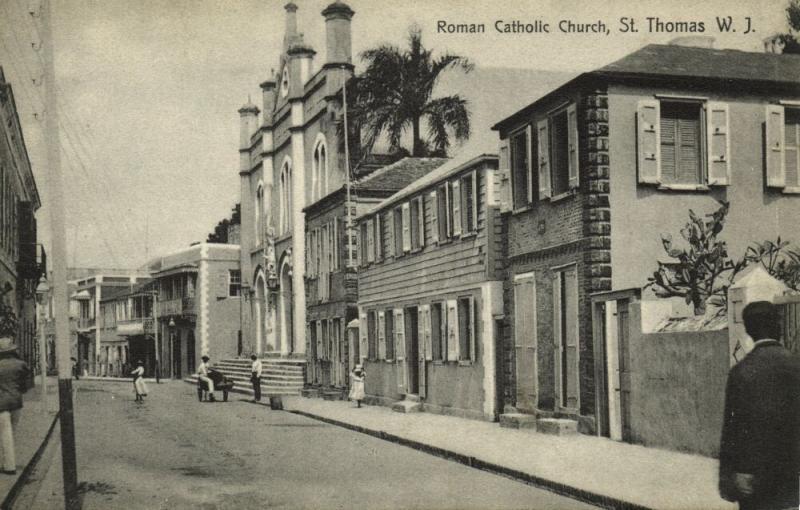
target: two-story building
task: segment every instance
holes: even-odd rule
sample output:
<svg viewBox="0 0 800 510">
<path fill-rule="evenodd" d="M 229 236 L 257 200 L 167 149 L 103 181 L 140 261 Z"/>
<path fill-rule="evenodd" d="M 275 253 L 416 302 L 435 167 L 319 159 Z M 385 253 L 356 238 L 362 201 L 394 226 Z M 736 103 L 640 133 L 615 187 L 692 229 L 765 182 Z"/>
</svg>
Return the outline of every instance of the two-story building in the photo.
<svg viewBox="0 0 800 510">
<path fill-rule="evenodd" d="M 358 317 L 357 308 L 358 291 L 356 271 L 358 258 L 357 243 L 351 243 L 352 248 L 348 253 L 346 240 L 347 224 L 382 201 L 446 162 L 447 158 L 430 158 L 406 157 L 392 164 L 387 165 L 353 182 L 350 187 L 342 185 L 304 209 L 306 220 L 306 258 L 305 265 L 307 300 L 307 382 L 316 387 L 342 389 L 348 386 L 348 374 L 352 365 L 345 333 L 347 324 Z"/>
<path fill-rule="evenodd" d="M 616 62 L 578 76 L 495 125 L 500 137 L 501 168 L 510 168 L 511 197 L 508 209 L 508 278 L 506 288 L 506 351 L 515 353 L 508 368 L 506 401 L 525 413 L 550 414 L 576 419 L 581 430 L 609 435 L 611 429 L 625 431 L 630 379 L 626 369 L 627 308 L 665 255 L 659 235 L 678 232 L 684 225 L 690 208 L 700 215 L 716 211 L 719 199 L 731 203 L 723 234 L 732 257 L 741 258 L 748 243 L 770 239 L 800 240 L 798 181 L 800 134 L 800 56 L 669 45 L 648 45 Z M 593 300 L 599 322 L 592 324 Z"/>
<path fill-rule="evenodd" d="M 156 359 L 155 355 L 159 338 L 155 334 L 154 312 L 155 288 L 154 282 L 146 279 L 127 288 L 120 288 L 106 294 L 100 304 L 100 324 L 101 343 L 106 351 L 103 354 L 107 364 L 106 371 L 110 377 L 126 377 L 139 360 L 143 362 L 146 377 L 155 377 Z M 160 375 L 170 376 L 169 372 Z"/>
<path fill-rule="evenodd" d="M 19 321 L 16 341 L 20 355 L 29 365 L 38 368 L 38 344 L 36 340 L 36 289 L 40 277 L 45 274 L 44 252 L 37 243 L 37 229 L 35 215 L 41 204 L 25 143 L 12 87 L 6 80 L 2 68 L 0 68 L 0 133 L 2 137 L 0 144 L 0 292 L 4 301 L 12 307 Z"/>
<path fill-rule="evenodd" d="M 215 361 L 237 357 L 242 351 L 239 317 L 243 307 L 241 287 L 240 256 L 238 245 L 209 243 L 197 243 L 185 249 L 163 256 L 149 264 L 149 269 L 158 292 L 155 310 L 159 338 L 158 353 L 160 372 L 164 377 L 183 378 L 194 373 L 202 355 L 207 355 Z"/>
<path fill-rule="evenodd" d="M 240 171 L 241 185 L 241 265 L 244 285 L 252 295 L 251 306 L 243 309 L 242 323 L 247 324 L 246 349 L 256 354 L 295 359 L 299 363 L 305 363 L 307 347 L 306 330 L 305 247 L 306 237 L 304 207 L 345 184 L 346 167 L 338 129 L 341 119 L 340 89 L 353 73 L 350 24 L 354 13 L 345 3 L 333 2 L 322 12 L 326 28 L 326 58 L 320 69 L 314 69 L 314 52 L 297 29 L 297 6 L 291 2 L 285 6 L 286 24 L 283 47 L 278 64 L 277 82 L 271 78 L 261 84 L 263 92 L 263 115 L 255 105 L 247 103 L 239 112 L 241 117 Z"/>
<path fill-rule="evenodd" d="M 365 389 L 369 400 L 402 408 L 417 407 L 429 411 L 490 420 L 497 414 L 495 342 L 497 321 L 503 314 L 502 288 L 503 270 L 502 251 L 503 221 L 499 213 L 496 174 L 498 161 L 495 155 L 481 155 L 470 159 L 463 157 L 449 161 L 392 196 L 358 219 L 360 238 L 358 283 L 359 341 L 353 356 L 364 361 L 366 375 Z"/>
</svg>

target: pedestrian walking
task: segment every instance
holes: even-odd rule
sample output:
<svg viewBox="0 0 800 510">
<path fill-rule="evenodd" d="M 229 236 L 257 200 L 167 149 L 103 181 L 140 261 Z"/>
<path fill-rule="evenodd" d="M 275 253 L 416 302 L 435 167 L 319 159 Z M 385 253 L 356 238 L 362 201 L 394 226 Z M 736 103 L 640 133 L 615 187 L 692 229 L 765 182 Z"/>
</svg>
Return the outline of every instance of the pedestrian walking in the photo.
<svg viewBox="0 0 800 510">
<path fill-rule="evenodd" d="M 261 385 L 262 367 L 262 363 L 260 359 L 258 359 L 256 355 L 251 355 L 252 366 L 251 367 L 251 380 L 253 387 L 254 394 L 254 398 L 253 402 L 260 402 L 261 398 Z"/>
<path fill-rule="evenodd" d="M 361 408 L 361 402 L 365 396 L 364 382 L 365 380 L 365 372 L 361 364 L 357 364 L 351 373 L 351 388 L 349 396 L 349 399 L 357 402 L 357 407 Z"/>
<path fill-rule="evenodd" d="M 25 362 L 20 359 L 17 353 L 16 346 L 11 338 L 3 337 L 0 341 L 0 442 L 3 452 L 2 474 L 16 474 L 16 463 L 14 437 L 14 430 L 17 425 L 23 405 L 22 394 L 28 390 L 29 369 Z"/>
<path fill-rule="evenodd" d="M 738 502 L 741 510 L 760 510 L 797 509 L 800 502 L 799 492 L 800 462 L 800 357 L 792 354 L 778 342 L 780 322 L 776 307 L 769 302 L 759 301 L 747 305 L 741 313 L 746 331 L 755 342 L 752 351 L 730 370 L 726 387 L 724 419 L 721 438 L 719 469 L 719 492 L 724 499 Z"/>
<path fill-rule="evenodd" d="M 140 359 L 137 363 L 137 368 L 132 371 L 131 374 L 133 377 L 134 387 L 136 398 L 134 399 L 138 402 L 143 402 L 143 397 L 147 396 L 147 392 L 148 393 L 146 384 L 144 380 L 144 375 L 145 371 L 143 365 L 143 363 Z"/>
<path fill-rule="evenodd" d="M 209 376 L 210 363 L 209 365 L 210 357 L 204 354 L 201 358 L 202 362 L 198 368 L 198 379 L 206 383 L 207 387 L 209 401 L 215 401 L 214 392 L 214 384 L 213 380 Z"/>
</svg>

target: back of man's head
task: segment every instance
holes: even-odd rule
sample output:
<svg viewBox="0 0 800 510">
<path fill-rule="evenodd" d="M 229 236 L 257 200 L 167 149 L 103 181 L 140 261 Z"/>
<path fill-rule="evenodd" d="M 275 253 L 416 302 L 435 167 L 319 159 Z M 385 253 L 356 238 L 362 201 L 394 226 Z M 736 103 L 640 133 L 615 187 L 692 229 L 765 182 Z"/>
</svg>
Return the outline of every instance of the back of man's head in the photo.
<svg viewBox="0 0 800 510">
<path fill-rule="evenodd" d="M 742 313 L 742 316 L 746 332 L 755 341 L 763 339 L 778 339 L 780 332 L 779 316 L 777 308 L 772 303 L 765 301 L 758 301 L 747 304 Z"/>
</svg>

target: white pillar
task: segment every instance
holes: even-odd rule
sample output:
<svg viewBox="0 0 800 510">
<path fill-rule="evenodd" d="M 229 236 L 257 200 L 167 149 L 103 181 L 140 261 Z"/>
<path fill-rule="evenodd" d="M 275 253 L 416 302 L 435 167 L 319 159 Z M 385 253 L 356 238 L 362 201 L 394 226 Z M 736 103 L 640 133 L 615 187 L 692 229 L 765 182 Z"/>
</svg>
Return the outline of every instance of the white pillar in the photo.
<svg viewBox="0 0 800 510">
<path fill-rule="evenodd" d="M 293 167 L 292 172 L 292 205 L 293 209 L 292 240 L 292 283 L 293 342 L 294 352 L 298 354 L 305 354 L 305 338 L 306 309 L 304 284 L 305 228 L 303 209 L 306 203 L 304 134 L 301 128 L 303 121 L 303 103 L 298 101 L 292 103 L 292 119 L 293 129 L 291 134 Z"/>
</svg>

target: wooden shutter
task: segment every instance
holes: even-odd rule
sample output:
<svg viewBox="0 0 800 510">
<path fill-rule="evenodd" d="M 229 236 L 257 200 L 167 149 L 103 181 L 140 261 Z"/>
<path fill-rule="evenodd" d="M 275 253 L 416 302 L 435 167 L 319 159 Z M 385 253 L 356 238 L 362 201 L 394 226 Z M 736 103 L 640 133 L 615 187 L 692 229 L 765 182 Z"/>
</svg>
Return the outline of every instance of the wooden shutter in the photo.
<svg viewBox="0 0 800 510">
<path fill-rule="evenodd" d="M 411 247 L 411 237 L 410 204 L 407 202 L 402 204 L 402 246 L 404 252 L 410 251 Z"/>
<path fill-rule="evenodd" d="M 394 225 L 394 211 L 389 209 L 386 219 L 387 240 L 386 247 L 386 257 L 391 257 L 395 255 L 395 234 L 396 236 Z"/>
<path fill-rule="evenodd" d="M 470 328 L 469 349 L 469 359 L 472 361 L 477 361 L 476 344 L 477 328 L 476 305 L 474 297 L 469 297 L 469 318 L 468 327 Z"/>
<path fill-rule="evenodd" d="M 422 195 L 417 198 L 418 208 L 418 243 L 420 248 L 425 247 L 425 218 L 424 195 Z"/>
<path fill-rule="evenodd" d="M 403 309 L 399 308 L 393 310 L 394 316 L 395 349 L 395 356 L 398 361 L 404 361 L 406 352 L 405 347 L 405 326 Z"/>
<path fill-rule="evenodd" d="M 552 195 L 551 184 L 549 156 L 549 135 L 548 120 L 544 119 L 537 122 L 537 146 L 538 168 L 539 194 L 540 199 L 548 198 Z"/>
<path fill-rule="evenodd" d="M 386 349 L 385 326 L 385 311 L 379 311 L 378 316 L 377 325 L 378 359 L 386 359 Z"/>
<path fill-rule="evenodd" d="M 424 360 L 433 360 L 432 343 L 432 338 L 431 315 L 430 305 L 422 305 L 420 308 L 422 318 L 421 323 L 423 332 L 421 337 L 423 341 L 422 342 L 424 349 Z"/>
<path fill-rule="evenodd" d="M 579 184 L 579 144 L 577 114 L 577 109 L 575 104 L 570 104 L 567 109 L 568 145 L 568 166 L 569 188 L 572 189 L 578 188 Z"/>
<path fill-rule="evenodd" d="M 658 100 L 639 100 L 637 108 L 637 141 L 638 163 L 638 175 L 640 183 L 657 184 L 661 182 L 660 145 L 660 104 Z"/>
<path fill-rule="evenodd" d="M 359 356 L 361 361 L 367 358 L 368 354 L 368 339 L 367 332 L 368 324 L 367 313 L 361 312 L 359 316 Z"/>
<path fill-rule="evenodd" d="M 317 359 L 320 360 L 324 359 L 324 343 L 322 335 L 322 322 L 317 320 L 314 324 L 316 336 L 316 341 Z"/>
<path fill-rule="evenodd" d="M 459 331 L 458 311 L 457 300 L 446 300 L 447 330 L 447 361 L 457 361 L 459 358 L 460 349 L 459 342 L 460 338 Z"/>
<path fill-rule="evenodd" d="M 439 238 L 438 210 L 438 204 L 437 191 L 435 190 L 430 192 L 429 196 L 430 200 L 430 205 L 429 209 L 431 216 L 431 234 L 432 242 L 434 243 L 438 242 Z"/>
<path fill-rule="evenodd" d="M 311 236 L 309 231 L 306 231 L 305 236 L 305 244 L 306 248 L 305 253 L 305 273 L 308 277 L 312 276 L 310 269 L 310 257 L 311 259 L 310 240 Z"/>
<path fill-rule="evenodd" d="M 708 172 L 708 185 L 730 185 L 730 162 L 729 115 L 728 104 L 722 103 L 708 102 L 706 109 L 707 134 Z"/>
<path fill-rule="evenodd" d="M 368 219 L 366 223 L 366 260 L 368 263 L 375 261 L 375 250 L 374 227 L 374 223 L 372 219 Z"/>
<path fill-rule="evenodd" d="M 453 227 L 452 231 L 454 236 L 460 235 L 462 231 L 461 218 L 461 197 L 460 184 L 459 180 L 455 180 L 451 183 L 452 189 L 451 197 L 452 203 L 452 223 Z"/>
<path fill-rule="evenodd" d="M 779 105 L 767 105 L 766 112 L 766 146 L 765 150 L 767 187 L 784 187 L 786 183 L 785 174 L 785 161 L 784 148 L 785 126 L 785 115 L 784 108 Z"/>
<path fill-rule="evenodd" d="M 478 173 L 474 170 L 469 177 L 471 179 L 472 191 L 471 201 L 472 209 L 472 219 L 473 223 L 470 229 L 477 232 L 479 220 L 479 199 L 480 195 Z M 488 181 L 487 183 L 486 189 L 489 190 Z M 487 202 L 489 198 L 487 195 Z"/>
<path fill-rule="evenodd" d="M 562 276 L 565 280 L 564 285 L 564 294 L 562 298 L 566 307 L 566 322 L 565 326 L 566 340 L 566 362 L 567 370 L 566 401 L 565 406 L 572 409 L 579 409 L 579 368 L 578 301 L 577 271 L 574 267 L 565 271 Z"/>
<path fill-rule="evenodd" d="M 562 350 L 561 333 L 561 309 L 562 305 L 561 286 L 561 272 L 555 272 L 552 279 L 553 297 L 553 314 L 552 318 L 553 322 L 553 342 L 555 382 L 556 406 L 563 406 L 562 375 L 562 357 L 564 354 Z"/>
<path fill-rule="evenodd" d="M 516 366 L 516 393 L 518 405 L 527 409 L 535 409 L 538 403 L 538 385 L 537 376 L 536 307 L 535 280 L 534 275 L 514 280 L 514 342 Z"/>
<path fill-rule="evenodd" d="M 376 214 L 375 219 L 375 232 L 374 236 L 375 256 L 375 260 L 379 261 L 383 259 L 383 249 L 382 222 L 383 218 L 380 214 Z"/>
<path fill-rule="evenodd" d="M 340 244 L 340 239 L 339 234 L 340 230 L 339 225 L 341 221 L 341 218 L 335 218 L 333 221 L 333 234 L 334 266 L 334 270 L 340 270 L 340 255 L 341 251 Z"/>
</svg>

